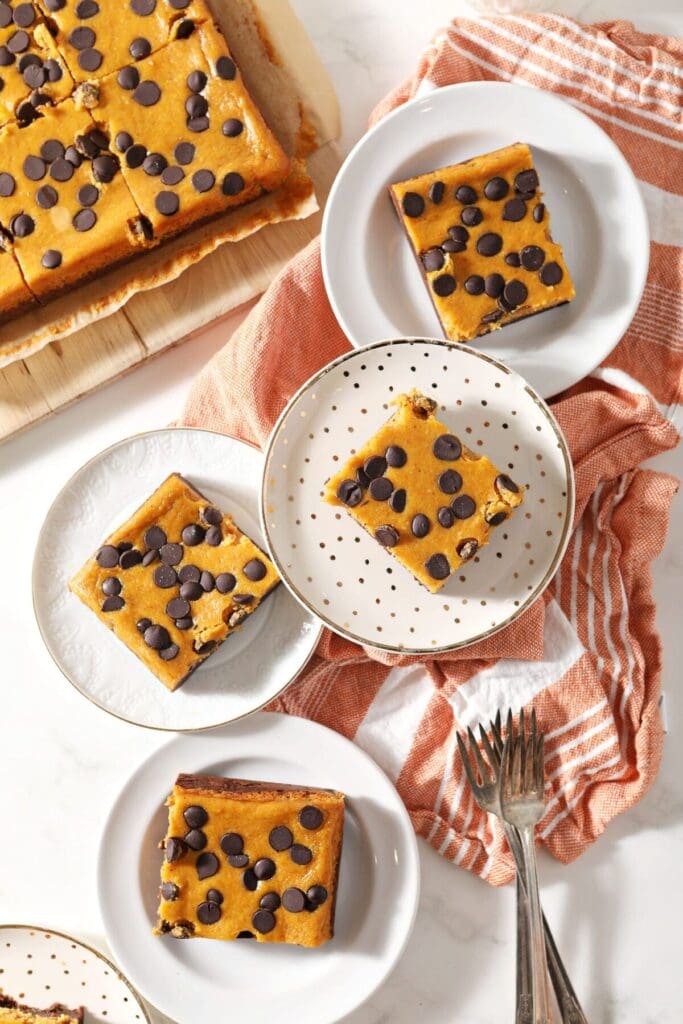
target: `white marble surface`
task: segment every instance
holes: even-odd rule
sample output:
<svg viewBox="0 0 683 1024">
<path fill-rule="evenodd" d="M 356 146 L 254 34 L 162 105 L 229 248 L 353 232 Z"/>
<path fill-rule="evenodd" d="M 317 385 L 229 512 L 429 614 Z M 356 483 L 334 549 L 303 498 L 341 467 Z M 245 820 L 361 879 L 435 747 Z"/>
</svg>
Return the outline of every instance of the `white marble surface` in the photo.
<svg viewBox="0 0 683 1024">
<path fill-rule="evenodd" d="M 64 480 L 90 456 L 121 437 L 167 423 L 179 409 L 192 375 L 231 332 L 224 322 L 0 449 L 0 534 L 2 541 L 0 612 L 3 658 L 0 709 L 0 769 L 3 827 L 0 842 L 0 921 L 48 924 L 104 947 L 95 888 L 95 865 L 100 826 L 109 803 L 135 765 L 165 738 L 124 724 L 88 705 L 58 674 L 42 645 L 33 622 L 28 566 L 45 509 Z M 542 875 L 545 905 L 592 1024 L 678 1024 L 683 1018 L 683 993 L 678 976 L 681 947 L 683 836 L 680 667 L 683 657 L 679 599 L 683 588 L 683 522 L 679 501 L 666 549 L 655 568 L 660 628 L 664 638 L 665 672 L 670 730 L 662 772 L 653 790 L 635 810 L 613 823 L 597 845 L 569 870 L 544 857 Z M 422 843 L 423 889 L 419 916 L 407 951 L 392 977 L 368 1004 L 349 1018 L 349 1024 L 405 1024 L 409 1022 L 494 1024 L 512 1017 L 514 977 L 513 892 L 495 890 L 442 860 Z M 469 10 L 461 0 L 294 0 L 334 79 L 344 113 L 344 150 L 360 135 L 372 105 L 414 66 L 418 50 L 449 15 Z M 591 21 L 630 16 L 648 30 L 683 33 L 680 0 L 589 0 L 561 5 L 562 10 Z M 683 475 L 681 450 L 658 461 L 659 466 Z M 248 1024 L 248 1010 L 243 1007 L 239 1018 Z"/>
</svg>

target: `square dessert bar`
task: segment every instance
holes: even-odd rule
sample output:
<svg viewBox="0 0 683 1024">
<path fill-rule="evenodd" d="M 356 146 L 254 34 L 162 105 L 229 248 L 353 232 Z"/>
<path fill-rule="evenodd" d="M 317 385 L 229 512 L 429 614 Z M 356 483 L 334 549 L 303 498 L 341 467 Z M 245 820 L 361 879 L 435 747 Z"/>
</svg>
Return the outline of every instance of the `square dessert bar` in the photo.
<svg viewBox="0 0 683 1024">
<path fill-rule="evenodd" d="M 224 514 L 178 474 L 172 474 L 122 526 L 114 532 L 71 580 L 69 587 L 170 690 L 175 690 L 253 612 L 280 581 L 271 561 L 236 525 L 231 516 Z"/>
<path fill-rule="evenodd" d="M 454 341 L 467 341 L 514 321 L 570 301 L 576 293 L 560 247 L 551 237 L 548 211 L 542 200 L 539 180 L 528 145 L 518 142 L 501 150 L 390 185 L 390 194 L 419 265 L 445 335 Z"/>
<path fill-rule="evenodd" d="M 61 1004 L 56 1003 L 43 1010 L 38 1009 L 21 1004 L 10 997 L 0 993 L 0 1024 L 45 1024 L 46 1020 L 54 1024 L 82 1024 L 84 1017 L 84 1008 L 69 1009 Z"/>
<path fill-rule="evenodd" d="M 344 822 L 344 795 L 338 791 L 181 773 L 168 800 L 169 818 L 161 876 L 159 918 L 156 934 L 169 934 L 177 938 L 203 937 L 224 940 L 255 938 L 261 942 L 284 942 L 314 948 L 332 938 Z"/>
<path fill-rule="evenodd" d="M 36 4 L 22 0 L 1 0 L 0 5 L 0 126 L 15 119 L 22 124 L 30 123 L 48 106 L 69 96 L 75 86 L 50 31 Z"/>
<path fill-rule="evenodd" d="M 496 468 L 487 457 L 472 452 L 435 417 L 436 403 L 415 391 L 396 399 L 397 410 L 378 432 L 326 483 L 325 500 L 332 505 L 341 506 L 426 587 L 436 593 L 454 571 L 488 542 L 491 530 L 505 521 L 523 500 L 524 489 Z"/>
</svg>

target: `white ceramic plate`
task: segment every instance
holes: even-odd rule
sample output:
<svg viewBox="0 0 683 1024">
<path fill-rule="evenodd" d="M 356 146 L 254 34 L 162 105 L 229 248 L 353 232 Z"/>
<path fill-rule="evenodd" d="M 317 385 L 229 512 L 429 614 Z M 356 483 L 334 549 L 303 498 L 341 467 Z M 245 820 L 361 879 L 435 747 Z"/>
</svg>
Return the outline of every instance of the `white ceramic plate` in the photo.
<svg viewBox="0 0 683 1024">
<path fill-rule="evenodd" d="M 153 754 L 129 780 L 112 809 L 102 837 L 98 868 L 99 900 L 107 938 L 117 958 L 146 999 L 181 1024 L 204 1024 L 233 1019 L 258 1024 L 292 1020 L 300 1024 L 328 1024 L 341 1018 L 365 1001 L 386 977 L 402 953 L 412 928 L 419 895 L 419 864 L 416 840 L 406 809 L 386 776 L 363 751 L 336 733 L 305 719 L 263 712 L 224 729 L 203 734 L 178 737 Z M 206 773 L 335 788 L 347 794 L 347 804 L 334 939 L 319 949 L 308 950 L 290 946 L 204 940 L 183 941 L 151 935 L 156 919 L 161 853 L 157 847 L 166 830 L 167 812 L 163 804 L 179 771 Z"/>
<path fill-rule="evenodd" d="M 3 925 L 0 929 L 0 939 L 2 970 L 0 990 L 22 1003 L 44 1009 L 57 1002 L 72 1008 L 85 1006 L 85 1024 L 138 1024 L 150 1021 L 147 1013 L 127 980 L 113 964 L 97 951 L 67 935 L 35 926 Z"/>
<path fill-rule="evenodd" d="M 53 502 L 38 539 L 33 565 L 33 598 L 37 621 L 44 640 L 57 665 L 82 694 L 109 713 L 133 723 L 152 728 L 179 731 L 209 728 L 234 720 L 263 706 L 297 676 L 315 649 L 321 625 L 294 601 L 283 586 L 277 587 L 260 609 L 177 690 L 171 693 L 68 589 L 68 580 L 111 531 L 126 519 L 172 471 L 181 473 L 220 508 L 234 515 L 237 524 L 257 543 L 263 544 L 258 522 L 259 491 L 263 464 L 261 453 L 245 444 L 215 432 L 173 427 L 128 438 L 99 454 L 74 475 Z"/>
<path fill-rule="evenodd" d="M 441 336 L 442 330 L 387 192 L 389 183 L 488 152 L 520 140 L 530 143 L 550 213 L 553 236 L 562 246 L 578 293 L 573 303 L 511 325 L 475 341 L 476 347 L 513 367 L 547 398 L 588 375 L 609 353 L 628 327 L 640 300 L 650 256 L 646 216 L 637 183 L 621 152 L 597 124 L 572 106 L 541 90 L 514 84 L 480 82 L 443 87 L 400 107 L 384 119 L 357 144 L 339 172 L 327 202 L 322 229 L 322 267 L 330 300 L 340 325 L 356 348 L 386 337 Z"/>
<path fill-rule="evenodd" d="M 266 453 L 262 499 L 262 521 L 271 554 L 283 580 L 301 602 L 338 633 L 363 644 L 409 653 L 432 653 L 464 646 L 494 633 L 517 617 L 547 586 L 557 568 L 568 541 L 574 506 L 573 473 L 565 440 L 548 407 L 519 375 L 487 356 L 469 348 L 435 340 L 405 339 L 381 342 L 338 358 L 306 383 L 289 403 L 275 426 Z M 390 417 L 392 399 L 414 387 L 439 402 L 439 418 L 475 452 L 479 450 L 528 489 L 523 506 L 502 526 L 493 531 L 490 544 L 450 578 L 438 595 L 429 592 L 344 511 L 322 502 L 323 482 Z"/>
</svg>

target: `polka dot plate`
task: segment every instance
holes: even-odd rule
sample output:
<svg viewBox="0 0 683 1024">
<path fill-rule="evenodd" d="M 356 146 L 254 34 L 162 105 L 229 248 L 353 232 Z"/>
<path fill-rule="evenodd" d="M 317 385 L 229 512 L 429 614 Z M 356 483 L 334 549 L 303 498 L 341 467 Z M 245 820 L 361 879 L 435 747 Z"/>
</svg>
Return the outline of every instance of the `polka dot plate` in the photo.
<svg viewBox="0 0 683 1024">
<path fill-rule="evenodd" d="M 364 645 L 408 653 L 433 653 L 460 648 L 491 635 L 515 619 L 543 592 L 557 569 L 569 538 L 574 504 L 573 474 L 566 442 L 547 406 L 521 376 L 497 361 L 470 348 L 430 339 L 406 339 L 382 342 L 341 356 L 309 380 L 290 401 L 273 430 L 266 454 L 262 494 L 262 525 L 275 565 L 292 593 L 336 632 Z M 322 501 L 324 483 L 392 415 L 392 400 L 413 388 L 436 400 L 438 418 L 474 452 L 480 451 L 527 489 L 523 504 L 506 523 L 491 532 L 490 543 L 455 572 L 436 595 L 429 592 L 343 510 Z"/>
<path fill-rule="evenodd" d="M 21 1003 L 43 1009 L 57 1002 L 70 1008 L 85 1007 L 85 1024 L 150 1024 L 150 1018 L 130 984 L 117 968 L 99 952 L 71 937 L 58 932 L 33 926 L 3 924 L 0 928 L 0 991 Z"/>
<path fill-rule="evenodd" d="M 99 903 L 108 941 L 121 965 L 147 1000 L 169 1017 L 183 1024 L 217 1024 L 232 1020 L 258 1024 L 289 1021 L 298 1024 L 330 1024 L 345 1017 L 372 995 L 397 963 L 411 933 L 419 898 L 419 861 L 416 838 L 407 811 L 391 782 L 366 753 L 343 737 L 314 722 L 288 715 L 259 713 L 223 729 L 176 737 L 156 751 L 130 778 L 114 803 L 101 840 L 98 868 Z M 334 788 L 346 793 L 346 810 L 333 939 L 317 949 L 245 941 L 185 940 L 155 936 L 161 854 L 157 843 L 165 835 L 168 811 L 163 803 L 180 771 Z"/>
<path fill-rule="evenodd" d="M 326 205 L 322 229 L 322 265 L 327 291 L 335 314 L 351 343 L 359 347 L 390 336 L 441 336 L 441 328 L 413 254 L 389 198 L 387 185 L 521 141 L 531 146 L 551 220 L 553 237 L 561 244 L 578 294 L 571 303 L 519 321 L 478 339 L 471 344 L 521 373 L 543 397 L 551 397 L 589 374 L 610 353 L 628 327 L 640 302 L 649 263 L 649 235 L 645 209 L 636 179 L 621 152 L 599 125 L 571 104 L 540 89 L 514 83 L 470 82 L 427 91 L 382 119 L 355 146 L 337 175 Z"/>
<path fill-rule="evenodd" d="M 55 498 L 39 535 L 33 565 L 33 600 L 38 625 L 49 652 L 63 673 L 83 695 L 106 711 L 129 722 L 155 729 L 182 731 L 214 727 L 251 713 L 279 694 L 299 673 L 315 650 L 321 624 L 298 604 L 283 586 L 278 586 L 257 611 L 174 692 L 170 692 L 68 589 L 68 580 L 111 531 L 131 515 L 171 472 L 179 472 L 222 509 L 234 515 L 236 524 L 258 544 L 263 544 L 258 523 L 259 491 L 262 473 L 262 454 L 247 444 L 211 431 L 182 428 L 168 428 L 131 437 L 100 453 L 77 472 Z"/>
</svg>

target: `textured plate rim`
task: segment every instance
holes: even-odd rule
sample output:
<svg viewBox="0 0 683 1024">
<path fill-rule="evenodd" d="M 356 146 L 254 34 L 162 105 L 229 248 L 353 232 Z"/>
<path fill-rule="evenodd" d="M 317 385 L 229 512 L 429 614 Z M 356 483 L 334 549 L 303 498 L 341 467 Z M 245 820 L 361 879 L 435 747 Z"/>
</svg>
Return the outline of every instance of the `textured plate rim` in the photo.
<svg viewBox="0 0 683 1024">
<path fill-rule="evenodd" d="M 405 952 L 413 931 L 419 908 L 422 883 L 418 840 L 407 808 L 396 787 L 385 771 L 367 751 L 344 735 L 317 721 L 300 716 L 259 710 L 257 717 L 277 718 L 285 722 L 294 721 L 298 729 L 303 722 L 304 727 L 331 735 L 343 745 L 348 744 L 354 752 L 383 782 L 395 800 L 395 812 L 400 817 L 402 825 L 401 831 L 406 839 L 404 851 L 407 855 L 407 869 L 412 880 L 411 889 L 413 896 L 411 911 L 404 934 L 391 959 L 386 970 L 356 1004 L 345 1011 L 342 1017 L 331 1017 L 321 1024 L 336 1024 L 366 1003 L 390 977 Z M 150 764 L 178 741 L 192 734 L 187 732 L 173 737 L 143 758 L 127 777 L 114 798 L 101 831 L 96 866 L 97 899 L 107 940 L 115 951 L 107 930 L 107 919 L 102 905 L 104 842 L 125 791 L 133 780 L 138 778 Z M 151 998 L 147 1001 L 159 1012 L 167 1016 L 167 1012 L 159 1008 Z M 241 720 L 243 725 L 250 724 Z"/>
<path fill-rule="evenodd" d="M 354 145 L 345 159 L 334 180 L 324 209 L 321 227 L 321 267 L 326 293 L 336 319 L 345 335 L 354 348 L 360 350 L 371 346 L 356 338 L 338 304 L 327 257 L 330 246 L 330 226 L 334 213 L 336 197 L 341 188 L 348 169 L 366 146 L 371 145 L 375 136 L 386 130 L 386 126 L 406 115 L 406 111 L 414 108 L 437 95 L 450 94 L 469 89 L 497 91 L 523 89 L 543 94 L 544 99 L 565 111 L 597 132 L 611 151 L 613 158 L 629 181 L 634 202 L 632 208 L 634 217 L 640 219 L 640 226 L 647 243 L 644 249 L 645 255 L 640 266 L 638 287 L 633 290 L 631 302 L 623 309 L 628 309 L 616 339 L 608 350 L 604 352 L 578 377 L 549 394 L 546 398 L 551 398 L 591 374 L 614 349 L 632 322 L 645 290 L 650 260 L 650 229 L 643 198 L 633 171 L 618 146 L 597 122 L 567 100 L 553 93 L 527 83 L 492 81 L 462 82 L 438 87 L 425 94 L 415 96 L 390 112 L 368 130 Z"/>
<path fill-rule="evenodd" d="M 52 500 L 41 525 L 34 550 L 31 575 L 31 598 L 34 617 L 41 639 L 53 662 L 61 674 L 74 688 L 78 693 L 99 709 L 117 719 L 140 728 L 157 732 L 186 733 L 196 733 L 224 727 L 260 711 L 270 702 L 277 699 L 301 674 L 315 653 L 324 627 L 319 625 L 311 649 L 295 674 L 288 679 L 278 691 L 254 708 L 223 721 L 209 725 L 182 728 L 178 727 L 153 725 L 135 720 L 106 707 L 83 689 L 65 668 L 43 628 L 36 600 L 38 565 L 38 554 L 42 546 L 47 523 L 53 508 L 78 475 L 109 453 L 134 441 L 154 435 L 175 431 L 202 433 L 218 436 L 242 444 L 258 453 L 260 449 L 253 444 L 212 429 L 181 426 L 169 426 L 134 434 L 113 443 L 91 457 L 73 472 Z M 317 616 L 304 606 L 307 613 Z"/>
<path fill-rule="evenodd" d="M 276 567 L 282 581 L 301 604 L 336 634 L 363 646 L 399 654 L 433 655 L 462 649 L 489 638 L 511 624 L 544 593 L 558 569 L 568 546 L 574 521 L 575 485 L 573 466 L 566 439 L 547 403 L 521 375 L 494 357 L 456 342 L 426 337 L 404 337 L 378 341 L 344 353 L 323 367 L 299 387 L 282 411 L 273 428 L 264 451 L 264 465 L 261 492 L 260 520 L 270 556 Z M 291 580 L 272 543 L 266 514 L 269 467 L 279 432 L 294 406 L 307 391 L 328 374 L 349 359 L 362 358 L 362 353 L 379 348 L 397 345 L 410 345 L 417 342 L 437 345 L 489 363 L 508 375 L 518 378 L 528 395 L 537 406 L 555 435 L 562 453 L 567 480 L 566 515 L 562 533 L 550 566 L 533 590 L 505 620 L 464 640 L 428 648 L 405 646 L 401 647 L 373 642 L 333 622 L 320 610 L 313 606 Z"/>
<path fill-rule="evenodd" d="M 77 945 L 92 954 L 112 970 L 118 979 L 123 982 L 133 997 L 144 1018 L 145 1024 L 151 1024 L 151 1019 L 146 1008 L 141 1001 L 142 997 L 135 989 L 127 977 L 116 964 L 97 949 L 82 940 L 53 928 L 29 924 L 5 923 L 0 923 L 0 933 L 5 930 L 19 930 L 34 931 L 43 934 L 49 934 L 66 940 Z"/>
</svg>

